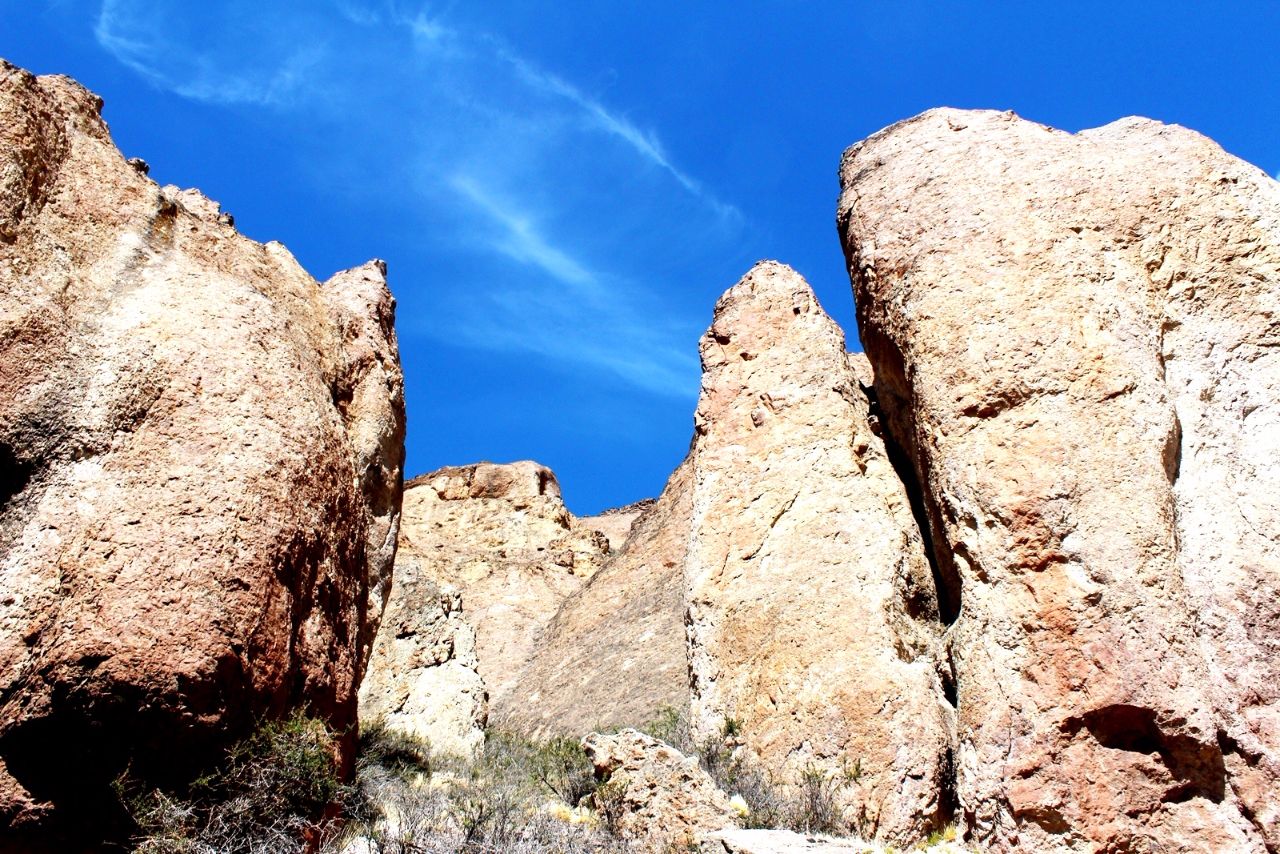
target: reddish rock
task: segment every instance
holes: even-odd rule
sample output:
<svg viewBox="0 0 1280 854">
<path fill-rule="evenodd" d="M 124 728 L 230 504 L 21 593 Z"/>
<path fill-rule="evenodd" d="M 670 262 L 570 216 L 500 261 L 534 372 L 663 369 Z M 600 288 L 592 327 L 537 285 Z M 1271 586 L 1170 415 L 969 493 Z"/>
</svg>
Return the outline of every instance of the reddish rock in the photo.
<svg viewBox="0 0 1280 854">
<path fill-rule="evenodd" d="M 147 781 L 181 780 L 260 718 L 303 707 L 344 731 L 355 721 L 356 693 L 388 584 L 398 528 L 404 424 L 401 375 L 393 326 L 394 304 L 378 261 L 317 283 L 280 244 L 260 245 L 238 234 L 216 205 L 195 192 L 157 186 L 116 150 L 99 113 L 102 101 L 67 78 L 33 76 L 7 64 L 0 66 L 0 590 L 0 827 L 66 823 L 99 807 L 113 777 L 125 769 Z"/>
</svg>

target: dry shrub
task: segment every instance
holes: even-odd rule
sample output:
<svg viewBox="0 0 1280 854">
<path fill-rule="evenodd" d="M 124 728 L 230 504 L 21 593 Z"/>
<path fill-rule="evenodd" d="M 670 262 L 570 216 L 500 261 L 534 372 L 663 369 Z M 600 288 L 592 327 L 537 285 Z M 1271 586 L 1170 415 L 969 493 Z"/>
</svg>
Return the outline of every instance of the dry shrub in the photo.
<svg viewBox="0 0 1280 854">
<path fill-rule="evenodd" d="M 142 788 L 131 782 L 126 772 L 116 783 L 117 793 L 136 824 L 135 851 L 157 854 L 302 854 L 323 833 L 322 814 L 343 793 L 337 773 L 335 738 L 323 723 L 298 714 L 286 720 L 263 723 L 251 736 L 231 747 L 221 768 L 194 781 L 183 794 Z"/>
</svg>

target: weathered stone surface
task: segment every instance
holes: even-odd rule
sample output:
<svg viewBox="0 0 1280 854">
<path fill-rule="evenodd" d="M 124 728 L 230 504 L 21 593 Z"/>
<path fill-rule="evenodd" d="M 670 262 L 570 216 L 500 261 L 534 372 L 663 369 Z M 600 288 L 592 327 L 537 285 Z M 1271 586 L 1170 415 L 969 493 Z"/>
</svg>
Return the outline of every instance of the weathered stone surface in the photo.
<svg viewBox="0 0 1280 854">
<path fill-rule="evenodd" d="M 522 699 L 511 692 L 542 631 L 565 599 L 594 575 L 608 554 L 608 541 L 603 534 L 577 525 L 561 499 L 558 483 L 549 468 L 527 461 L 501 465 L 489 463 L 444 468 L 413 480 L 405 488 L 401 546 L 406 558 L 417 562 L 416 577 L 460 591 L 467 622 L 474 628 L 480 671 L 494 712 Z M 423 606 L 418 597 L 425 588 L 407 586 L 392 593 L 391 609 L 410 612 Z"/>
<path fill-rule="evenodd" d="M 644 851 L 665 851 L 698 844 L 707 833 L 737 826 L 737 814 L 730 803 L 730 799 L 699 765 L 696 758 L 687 757 L 668 745 L 633 729 L 627 729 L 613 735 L 591 734 L 583 742 L 583 747 L 594 766 L 597 779 L 603 784 L 592 797 L 593 807 L 600 815 L 610 816 L 613 829 L 624 839 L 640 845 Z"/>
<path fill-rule="evenodd" d="M 1133 118 L 1071 136 L 1003 113 L 935 110 L 881 132 L 845 152 L 839 222 L 857 302 L 860 328 L 890 435 L 908 452 L 927 505 L 959 689 L 958 795 L 968 829 L 1000 850 L 1246 851 L 1280 847 L 1276 797 L 1280 731 L 1280 368 L 1280 185 L 1192 131 Z"/>
<path fill-rule="evenodd" d="M 582 527 L 597 530 L 604 534 L 609 541 L 611 552 L 616 552 L 620 550 L 630 535 L 633 523 L 654 505 L 656 499 L 644 499 L 624 506 L 607 510 L 597 515 L 579 518 L 578 520 Z"/>
<path fill-rule="evenodd" d="M 577 737 L 590 730 L 642 725 L 667 708 L 683 714 L 689 702 L 684 623 L 684 563 L 689 537 L 691 466 L 687 461 L 671 476 L 661 497 L 635 520 L 625 544 L 585 586 L 565 600 L 536 647 L 508 700 L 494 710 L 496 723 L 535 735 L 566 734 Z M 579 520 L 583 526 L 599 525 L 601 516 Z"/>
<path fill-rule="evenodd" d="M 710 834 L 701 845 L 701 854 L 807 854 L 812 851 L 821 854 L 881 854 L 885 851 L 881 846 L 853 840 L 832 838 L 824 835 L 802 834 L 787 830 L 767 829 L 734 829 Z M 943 854 L 942 850 L 935 854 Z"/>
<path fill-rule="evenodd" d="M 464 618 L 460 594 L 422 577 L 417 557 L 404 549 L 397 560 L 393 588 L 358 699 L 362 727 L 375 721 L 427 741 L 433 753 L 472 757 L 483 747 L 488 701 L 479 669 L 474 630 Z"/>
<path fill-rule="evenodd" d="M 946 820 L 949 806 L 942 797 L 950 764 L 950 709 L 936 667 L 938 622 L 933 580 L 907 495 L 869 421 L 869 404 L 847 360 L 843 335 L 800 276 L 785 265 L 762 261 L 717 302 L 713 324 L 701 340 L 703 378 L 693 450 L 692 534 L 685 568 L 694 743 L 737 728 L 747 750 L 780 782 L 794 784 L 805 770 L 859 777 L 843 791 L 849 817 L 884 838 L 909 844 Z"/>
<path fill-rule="evenodd" d="M 260 245 L 237 234 L 215 204 L 194 192 L 155 185 L 117 151 L 100 116 L 101 101 L 65 77 L 37 78 L 4 63 L 0 68 L 0 590 L 0 823 L 9 828 L 41 822 L 53 809 L 91 813 L 125 765 L 143 779 L 181 778 L 257 719 L 305 706 L 343 730 L 354 722 L 357 690 L 390 575 L 399 513 L 403 431 L 402 384 L 384 268 L 376 261 L 319 285 L 279 244 Z"/>
</svg>

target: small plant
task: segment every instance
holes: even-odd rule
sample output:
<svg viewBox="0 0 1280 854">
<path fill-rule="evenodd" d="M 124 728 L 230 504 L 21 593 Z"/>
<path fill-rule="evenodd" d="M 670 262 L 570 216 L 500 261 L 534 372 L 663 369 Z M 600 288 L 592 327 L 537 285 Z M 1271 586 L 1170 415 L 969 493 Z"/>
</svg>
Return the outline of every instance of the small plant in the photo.
<svg viewBox="0 0 1280 854">
<path fill-rule="evenodd" d="M 636 728 L 686 754 L 696 752 L 692 743 L 688 717 L 685 713 L 673 706 L 664 706 L 658 710 L 653 720 Z"/>
<path fill-rule="evenodd" d="M 593 802 L 602 825 L 611 835 L 620 836 L 622 831 L 622 819 L 625 814 L 625 799 L 628 783 L 626 777 L 617 774 L 611 779 L 597 788 L 593 797 Z"/>
<path fill-rule="evenodd" d="M 533 755 L 533 769 L 536 776 L 552 793 L 569 806 L 576 806 L 586 797 L 592 794 L 597 788 L 593 767 L 576 739 L 558 736 L 540 746 Z"/>
<path fill-rule="evenodd" d="M 726 717 L 722 723 L 721 728 L 721 737 L 727 740 L 733 739 L 739 736 L 742 732 L 743 725 L 741 720 L 733 717 Z"/>
<path fill-rule="evenodd" d="M 952 824 L 937 830 L 933 831 L 917 846 L 919 850 L 923 850 L 947 843 L 956 842 L 959 835 L 957 827 Z"/>
<path fill-rule="evenodd" d="M 847 774 L 830 773 L 811 763 L 802 770 L 798 783 L 798 798 L 789 822 L 794 830 L 806 833 L 827 833 L 838 834 L 846 830 L 843 812 L 839 805 L 839 796 L 842 790 L 851 783 Z"/>
<path fill-rule="evenodd" d="M 361 769 L 377 767 L 395 775 L 411 779 L 418 775 L 429 777 L 431 773 L 431 749 L 428 741 L 387 725 L 382 719 L 361 725 L 357 758 L 357 774 Z"/>
</svg>

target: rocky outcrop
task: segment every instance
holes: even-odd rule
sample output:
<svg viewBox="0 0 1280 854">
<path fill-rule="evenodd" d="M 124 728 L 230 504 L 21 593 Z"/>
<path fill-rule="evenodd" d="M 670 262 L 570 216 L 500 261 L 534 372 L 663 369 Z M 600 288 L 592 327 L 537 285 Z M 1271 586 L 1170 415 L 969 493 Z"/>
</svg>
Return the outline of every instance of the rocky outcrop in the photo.
<svg viewBox="0 0 1280 854">
<path fill-rule="evenodd" d="M 844 337 L 798 274 L 781 264 L 764 261 L 717 302 L 714 321 L 701 342 L 704 383 L 694 422 L 692 532 L 685 569 L 694 743 L 738 730 L 748 752 L 780 783 L 795 784 L 806 771 L 857 778 L 845 791 L 849 816 L 875 834 L 907 845 L 949 818 L 943 783 L 950 770 L 950 714 L 936 665 L 938 609 L 930 570 L 905 490 L 869 420 L 869 404 L 846 358 Z"/>
<path fill-rule="evenodd" d="M 358 698 L 361 726 L 380 725 L 403 732 L 429 744 L 433 754 L 473 757 L 482 749 L 487 718 L 487 697 L 480 673 L 474 631 L 463 615 L 460 594 L 423 577 L 417 557 L 403 555 L 396 561 L 394 587 Z"/>
<path fill-rule="evenodd" d="M 600 531 L 609 540 L 611 552 L 616 552 L 620 550 L 630 535 L 634 523 L 638 519 L 656 503 L 656 499 L 641 500 L 624 506 L 610 509 L 593 516 L 583 517 L 579 520 L 583 527 Z"/>
<path fill-rule="evenodd" d="M 592 763 L 600 786 L 591 797 L 592 808 L 618 836 L 644 851 L 688 850 L 709 833 L 736 826 L 739 818 L 728 797 L 700 766 L 696 758 L 687 757 L 668 745 L 633 729 L 627 729 L 612 735 L 592 734 L 583 740 L 583 747 Z"/>
<path fill-rule="evenodd" d="M 958 693 L 957 795 L 968 833 L 1002 851 L 1280 850 L 1276 799 L 1280 752 L 1280 429 L 1280 185 L 1192 131 L 1134 118 L 1072 136 L 1003 113 L 936 110 L 882 131 L 844 154 L 839 220 L 865 344 L 888 434 L 910 461 L 908 480 L 921 497 L 937 570 Z"/>
<path fill-rule="evenodd" d="M 391 297 L 377 261 L 317 284 L 279 244 L 261 245 L 239 235 L 216 205 L 195 192 L 157 186 L 117 151 L 100 116 L 101 100 L 64 77 L 34 77 L 6 64 L 0 68 L 0 583 L 0 822 L 10 832 L 52 819 L 100 831 L 109 782 L 127 767 L 145 782 L 173 781 L 191 773 L 256 720 L 305 707 L 345 732 L 355 720 L 357 690 L 392 569 L 400 503 L 404 418 Z"/>
<path fill-rule="evenodd" d="M 645 724 L 667 709 L 681 715 L 687 710 L 689 694 L 685 648 L 683 574 L 690 533 L 691 467 L 687 460 L 670 478 L 660 498 L 631 523 L 625 544 L 587 584 L 563 602 L 519 677 L 517 687 L 495 711 L 495 720 L 501 725 L 539 736 L 566 734 L 576 737 L 587 731 Z M 583 525 L 597 525 L 601 517 L 581 519 Z"/>
<path fill-rule="evenodd" d="M 393 588 L 388 614 L 413 614 L 435 602 L 429 583 L 460 592 L 465 621 L 474 629 L 478 668 L 494 711 L 522 701 L 512 689 L 543 630 L 566 598 L 581 588 L 609 555 L 608 538 L 594 530 L 580 526 L 565 507 L 553 472 L 535 463 L 526 461 L 502 465 L 488 463 L 444 468 L 413 480 L 406 486 L 400 545 L 403 564 L 410 565 L 405 585 Z M 369 677 L 385 684 L 401 678 L 394 670 L 397 658 L 374 660 Z M 434 661 L 436 644 L 433 632 L 416 635 L 409 645 L 422 645 L 414 660 Z M 393 616 L 379 644 L 389 643 Z M 470 694 L 457 700 L 459 704 L 470 703 Z"/>
</svg>

